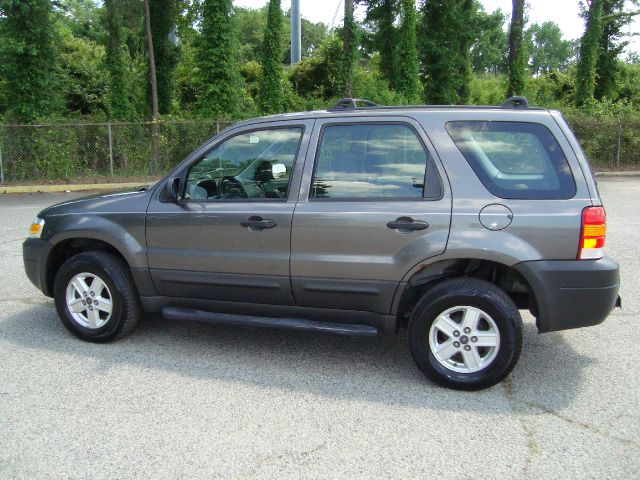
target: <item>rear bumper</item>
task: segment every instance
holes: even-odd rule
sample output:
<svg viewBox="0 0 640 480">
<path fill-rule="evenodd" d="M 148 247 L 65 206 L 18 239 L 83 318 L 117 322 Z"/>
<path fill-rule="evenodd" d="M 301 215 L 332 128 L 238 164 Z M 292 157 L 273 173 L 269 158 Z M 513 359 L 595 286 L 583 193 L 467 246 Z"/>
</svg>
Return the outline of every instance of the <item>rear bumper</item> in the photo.
<svg viewBox="0 0 640 480">
<path fill-rule="evenodd" d="M 540 332 L 548 332 L 596 325 L 603 322 L 618 302 L 619 276 L 619 268 L 617 263 L 608 257 L 597 260 L 542 261 L 521 262 L 513 267 L 523 275 L 533 289 L 537 306 L 537 325 Z"/>
<path fill-rule="evenodd" d="M 27 238 L 23 244 L 23 258 L 26 275 L 33 284 L 47 296 L 52 296 L 52 292 L 49 291 L 46 279 L 46 269 L 47 261 L 52 245 L 47 241 L 35 238 Z"/>
</svg>

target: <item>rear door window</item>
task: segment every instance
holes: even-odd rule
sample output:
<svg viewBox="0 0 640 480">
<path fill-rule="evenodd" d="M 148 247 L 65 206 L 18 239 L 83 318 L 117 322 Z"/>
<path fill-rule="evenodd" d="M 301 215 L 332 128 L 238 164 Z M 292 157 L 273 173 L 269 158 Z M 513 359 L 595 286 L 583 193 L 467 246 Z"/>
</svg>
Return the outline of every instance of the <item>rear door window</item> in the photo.
<svg viewBox="0 0 640 480">
<path fill-rule="evenodd" d="M 575 196 L 576 188 L 573 176 L 563 151 L 552 133 L 544 125 L 524 122 L 455 121 L 447 123 L 446 129 L 456 145 L 481 181 L 492 194 L 502 198 L 513 199 L 568 199 Z"/>
<path fill-rule="evenodd" d="M 425 170 L 429 164 L 427 152 L 413 130 L 409 126 L 402 124 L 370 124 L 329 125 L 323 128 L 317 154 L 311 199 L 408 199 L 440 197 L 440 184 L 436 173 L 430 169 L 427 173 L 429 180 L 425 190 Z"/>
</svg>

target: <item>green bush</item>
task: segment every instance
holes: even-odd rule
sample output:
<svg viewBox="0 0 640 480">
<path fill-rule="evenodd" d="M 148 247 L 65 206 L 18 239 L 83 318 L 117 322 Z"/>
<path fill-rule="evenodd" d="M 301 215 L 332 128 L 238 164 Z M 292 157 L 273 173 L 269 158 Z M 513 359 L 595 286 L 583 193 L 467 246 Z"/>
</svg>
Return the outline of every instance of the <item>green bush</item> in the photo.
<svg viewBox="0 0 640 480">
<path fill-rule="evenodd" d="M 474 105 L 500 105 L 505 99 L 504 93 L 506 88 L 507 80 L 505 75 L 496 75 L 473 75 L 470 87 L 470 103 Z"/>
<path fill-rule="evenodd" d="M 354 77 L 353 88 L 355 97 L 362 98 L 372 101 L 381 105 L 404 105 L 412 102 L 401 94 L 389 88 L 387 81 L 383 78 L 378 69 L 366 69 L 359 67 L 354 70 Z"/>
</svg>

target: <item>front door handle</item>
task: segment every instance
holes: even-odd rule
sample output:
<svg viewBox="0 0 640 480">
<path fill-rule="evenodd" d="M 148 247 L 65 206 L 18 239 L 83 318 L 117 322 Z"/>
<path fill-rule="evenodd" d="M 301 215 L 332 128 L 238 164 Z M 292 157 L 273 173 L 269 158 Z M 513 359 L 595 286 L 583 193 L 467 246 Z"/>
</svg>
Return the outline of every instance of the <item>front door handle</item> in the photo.
<svg viewBox="0 0 640 480">
<path fill-rule="evenodd" d="M 256 231 L 265 229 L 269 229 L 275 227 L 278 223 L 274 220 L 268 219 L 264 219 L 259 216 L 252 216 L 245 220 L 241 221 L 240 225 L 249 229 L 249 230 Z"/>
<path fill-rule="evenodd" d="M 428 228 L 429 224 L 426 222 L 418 220 L 414 220 L 410 217 L 400 217 L 395 220 L 387 223 L 388 228 L 402 232 L 408 232 L 413 231 L 424 230 Z"/>
</svg>

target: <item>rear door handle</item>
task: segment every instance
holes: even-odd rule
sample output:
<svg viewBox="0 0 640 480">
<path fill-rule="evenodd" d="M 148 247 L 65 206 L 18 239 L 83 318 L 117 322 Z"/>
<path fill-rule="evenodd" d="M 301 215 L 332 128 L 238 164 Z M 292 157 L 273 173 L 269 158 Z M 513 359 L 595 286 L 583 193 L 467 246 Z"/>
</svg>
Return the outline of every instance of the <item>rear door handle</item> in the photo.
<svg viewBox="0 0 640 480">
<path fill-rule="evenodd" d="M 430 226 L 427 222 L 416 220 L 418 221 L 414 221 L 411 217 L 398 217 L 395 221 L 391 221 L 387 223 L 387 227 L 394 230 L 403 231 L 412 231 L 425 230 Z"/>
<path fill-rule="evenodd" d="M 249 228 L 250 230 L 254 231 L 273 228 L 278 224 L 275 220 L 268 219 L 264 219 L 259 216 L 252 216 L 245 220 L 241 221 L 240 224 L 243 227 Z"/>
</svg>

